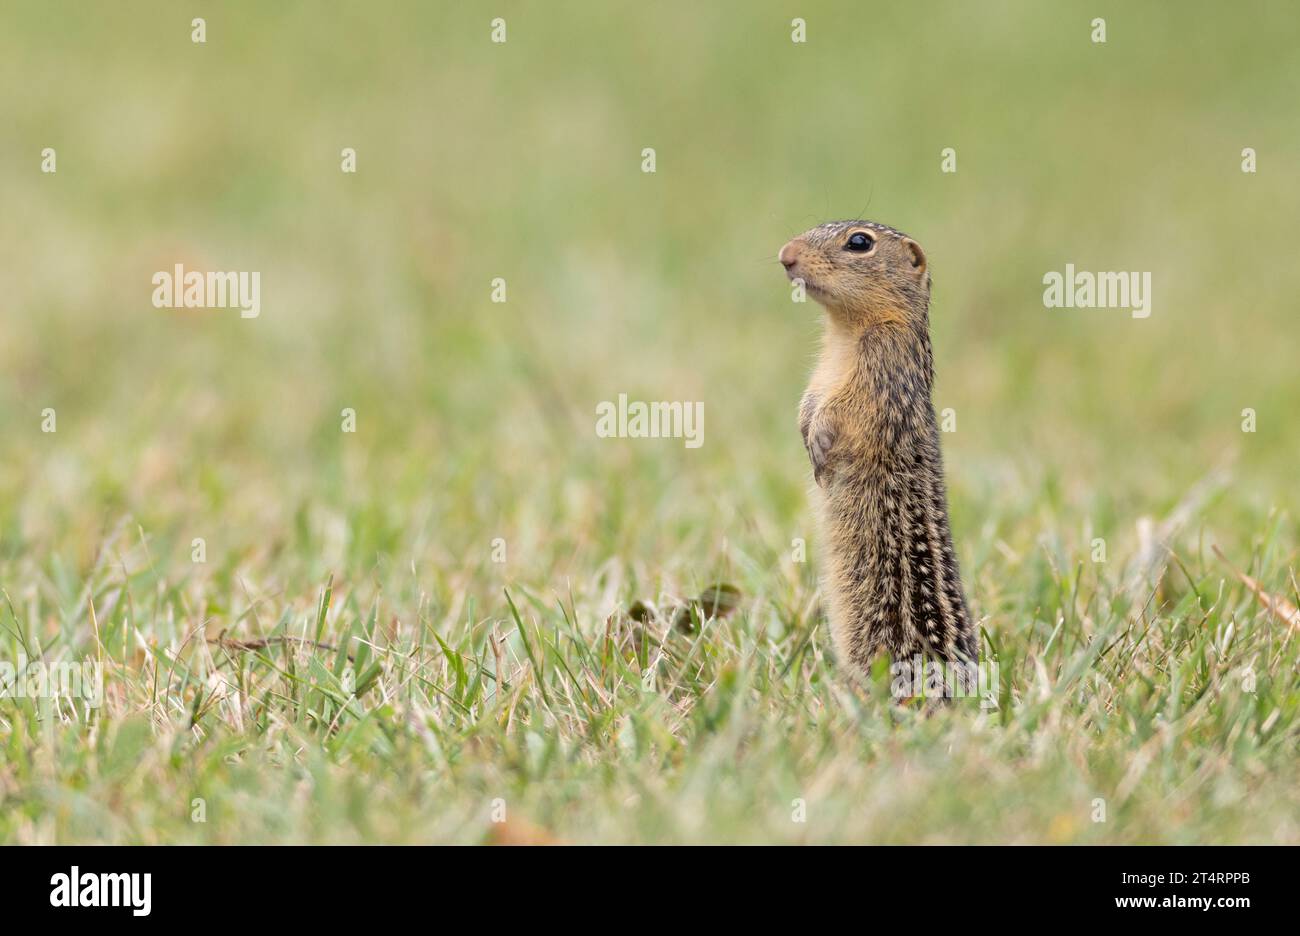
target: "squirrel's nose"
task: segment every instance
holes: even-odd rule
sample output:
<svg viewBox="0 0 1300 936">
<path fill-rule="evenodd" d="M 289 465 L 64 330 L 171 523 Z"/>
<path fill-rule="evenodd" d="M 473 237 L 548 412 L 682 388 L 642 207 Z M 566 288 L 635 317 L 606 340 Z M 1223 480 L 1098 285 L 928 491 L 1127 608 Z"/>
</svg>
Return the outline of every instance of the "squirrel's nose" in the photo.
<svg viewBox="0 0 1300 936">
<path fill-rule="evenodd" d="M 797 241 L 790 241 L 782 247 L 779 253 L 778 258 L 785 268 L 789 270 L 797 263 L 799 255 L 800 249 Z"/>
</svg>

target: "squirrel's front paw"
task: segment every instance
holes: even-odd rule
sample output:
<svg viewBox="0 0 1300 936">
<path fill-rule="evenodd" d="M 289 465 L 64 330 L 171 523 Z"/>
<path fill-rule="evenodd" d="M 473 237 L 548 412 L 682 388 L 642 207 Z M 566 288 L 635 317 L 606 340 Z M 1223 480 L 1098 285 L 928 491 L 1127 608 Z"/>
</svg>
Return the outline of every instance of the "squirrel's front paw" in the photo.
<svg viewBox="0 0 1300 936">
<path fill-rule="evenodd" d="M 828 472 L 831 452 L 835 439 L 835 433 L 830 427 L 824 425 L 814 427 L 807 437 L 807 449 L 813 469 L 815 483 L 824 487 L 824 481 Z"/>
</svg>

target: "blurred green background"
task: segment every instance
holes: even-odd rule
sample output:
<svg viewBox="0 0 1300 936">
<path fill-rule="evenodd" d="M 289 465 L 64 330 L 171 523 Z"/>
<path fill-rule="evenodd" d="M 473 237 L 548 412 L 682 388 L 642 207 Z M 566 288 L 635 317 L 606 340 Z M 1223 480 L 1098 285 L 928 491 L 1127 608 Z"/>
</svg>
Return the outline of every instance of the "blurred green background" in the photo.
<svg viewBox="0 0 1300 936">
<path fill-rule="evenodd" d="M 977 613 L 1010 632 L 1023 623 L 997 616 L 1019 587 L 1015 564 L 1047 538 L 1086 551 L 1093 535 L 1131 549 L 1137 517 L 1164 515 L 1214 467 L 1231 463 L 1232 482 L 1196 522 L 1244 564 L 1264 530 L 1281 523 L 1285 558 L 1295 553 L 1297 365 L 1300 18 L 1289 4 L 669 2 L 661 3 L 85 3 L 9 0 L 0 15 L 0 264 L 4 285 L 0 370 L 0 576 L 17 604 L 42 599 L 74 619 L 79 577 L 106 563 L 173 583 L 211 616 L 261 594 L 309 603 L 323 579 L 380 584 L 408 610 L 428 600 L 453 618 L 468 601 L 499 608 L 504 584 L 561 594 L 577 588 L 597 615 L 635 597 L 730 577 L 754 600 L 815 575 L 783 561 L 795 536 L 815 541 L 795 412 L 819 335 L 819 307 L 794 304 L 774 254 L 786 239 L 823 220 L 863 216 L 901 228 L 926 246 L 934 277 L 935 407 L 956 410 L 958 431 L 944 437 L 956 536 Z M 1153 315 L 1144 321 L 1117 310 L 1044 309 L 1042 276 L 1069 263 L 1082 270 L 1152 271 Z M 262 312 L 154 309 L 150 276 L 180 262 L 189 269 L 260 271 Z M 597 439 L 594 407 L 622 392 L 637 400 L 703 400 L 705 442 Z M 206 539 L 208 563 L 190 563 L 191 538 Z M 206 17 L 207 43 L 191 43 L 191 17 Z M 42 148 L 57 149 L 57 174 L 40 173 Z M 488 41 L 494 16 L 508 21 L 507 43 Z M 490 302 L 492 278 L 507 279 L 508 303 Z M 340 172 L 342 148 L 356 148 L 358 173 Z M 657 149 L 657 173 L 641 172 L 642 147 Z M 1258 151 L 1258 173 L 1241 172 L 1243 147 Z M 509 563 L 491 562 L 493 538 L 509 543 Z M 791 18 L 807 20 L 807 43 L 791 42 Z M 356 409 L 357 433 L 339 431 L 343 407 Z M 1107 19 L 1107 43 L 1091 42 L 1092 18 Z M 943 148 L 956 149 L 958 172 L 940 172 Z M 57 410 L 57 433 L 40 432 L 44 408 Z M 1245 407 L 1257 411 L 1258 432 L 1240 430 Z"/>
<path fill-rule="evenodd" d="M 337 522 L 342 555 L 311 555 L 321 569 L 350 560 L 451 558 L 481 550 L 483 531 L 586 553 L 572 571 L 613 550 L 694 562 L 725 537 L 784 536 L 804 520 L 805 461 L 792 420 L 819 328 L 817 306 L 792 304 L 774 254 L 786 238 L 822 220 L 863 215 L 903 228 L 927 246 L 935 279 L 936 406 L 956 409 L 959 431 L 946 440 L 961 538 L 979 526 L 975 506 L 1047 479 L 1056 495 L 1105 521 L 1120 511 L 1161 511 L 1228 451 L 1241 455 L 1233 503 L 1263 510 L 1292 498 L 1297 403 L 1295 219 L 1300 208 L 1297 17 L 1285 4 L 1067 4 L 583 3 L 101 4 L 7 3 L 0 45 L 4 74 L 0 255 L 6 271 L 0 393 L 7 445 L 0 473 L 0 547 L 8 557 L 94 550 L 97 530 L 128 512 L 156 537 L 204 535 L 217 556 L 257 553 Z M 705 447 L 594 437 L 594 405 L 622 391 L 634 398 L 705 401 Z M 1045 310 L 1040 277 L 1071 262 L 1079 269 L 1152 271 L 1155 313 L 1143 322 L 1113 310 Z M 150 276 L 178 262 L 194 269 L 261 271 L 263 315 L 249 322 L 229 310 L 155 310 Z M 535 581 L 555 576 L 554 548 L 514 550 L 515 572 Z M 190 16 L 207 17 L 207 44 L 190 42 Z M 44 146 L 58 150 L 58 174 L 38 172 Z M 358 433 L 341 435 L 339 411 L 356 408 Z M 491 17 L 507 19 L 508 42 L 489 42 Z M 339 171 L 344 146 L 358 150 L 357 175 Z M 1092 17 L 1107 17 L 1107 43 L 1090 42 Z M 508 303 L 488 301 L 495 276 L 508 280 Z M 657 149 L 658 173 L 640 172 L 642 147 Z M 1239 171 L 1244 146 L 1258 150 L 1259 172 Z M 58 411 L 57 435 L 39 432 L 44 407 Z M 808 21 L 808 43 L 790 42 L 792 17 Z M 942 148 L 956 148 L 958 172 L 940 173 Z M 1241 433 L 1242 408 L 1257 409 L 1258 433 Z"/>
<path fill-rule="evenodd" d="M 976 503 L 1041 475 L 1097 511 L 1159 509 L 1227 450 L 1242 453 L 1240 499 L 1263 507 L 1287 497 L 1296 451 L 1287 418 L 1297 410 L 1294 225 L 1300 207 L 1297 18 L 1285 5 L 955 4 L 900 8 L 852 3 L 484 4 L 87 4 L 8 3 L 3 34 L 2 261 L 6 267 L 0 398 L 7 428 L 1 546 L 9 557 L 95 543 L 86 531 L 128 511 L 154 534 L 205 534 L 216 553 L 274 548 L 301 512 L 338 515 L 367 557 L 412 546 L 462 553 L 506 512 L 526 535 L 646 551 L 661 563 L 691 529 L 739 535 L 756 512 L 786 526 L 800 522 L 805 466 L 792 416 L 813 352 L 817 307 L 793 305 L 773 255 L 786 238 L 824 219 L 865 215 L 905 229 L 928 247 L 935 279 L 936 405 L 959 413 L 947 454 L 958 504 Z M 595 439 L 594 405 L 617 396 L 705 401 L 706 446 Z M 1152 270 L 1155 314 L 1141 322 L 1116 311 L 1043 309 L 1041 275 L 1070 263 L 1087 270 Z M 226 310 L 155 310 L 149 276 L 180 261 L 195 269 L 261 271 L 264 313 L 252 322 Z M 651 526 L 625 523 L 627 504 L 653 505 Z M 207 17 L 207 44 L 190 42 L 190 14 Z M 1108 42 L 1090 42 L 1091 17 L 1108 16 Z M 357 435 L 338 432 L 342 407 L 358 410 Z M 489 282 L 506 277 L 509 303 L 489 303 Z M 58 174 L 38 172 L 44 146 L 58 150 Z M 57 409 L 58 435 L 40 434 L 39 412 Z M 339 172 L 342 147 L 358 150 L 358 174 Z M 640 172 L 641 147 L 657 148 L 658 173 Z M 508 42 L 489 42 L 489 20 L 506 17 Z M 1258 410 L 1257 435 L 1240 432 L 1240 409 Z M 808 43 L 790 42 L 791 17 L 807 19 Z M 1239 171 L 1243 146 L 1258 150 L 1258 173 Z M 956 148 L 958 172 L 940 173 L 940 151 Z"/>
</svg>

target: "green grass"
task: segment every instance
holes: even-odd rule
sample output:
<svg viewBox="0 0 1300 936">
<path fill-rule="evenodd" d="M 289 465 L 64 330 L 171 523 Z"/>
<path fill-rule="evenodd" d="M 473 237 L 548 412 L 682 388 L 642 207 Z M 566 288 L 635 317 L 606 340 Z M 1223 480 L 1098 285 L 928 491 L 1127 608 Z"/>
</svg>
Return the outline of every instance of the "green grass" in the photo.
<svg viewBox="0 0 1300 936">
<path fill-rule="evenodd" d="M 0 97 L 0 269 L 5 287 L 0 348 L 0 659 L 102 660 L 107 694 L 98 710 L 66 699 L 0 699 L 0 840 L 11 842 L 473 842 L 540 836 L 575 842 L 1300 842 L 1300 634 L 1269 613 L 1211 549 L 1295 605 L 1297 548 L 1294 218 L 1300 209 L 1297 17 L 1279 5 L 941 4 L 923 14 L 851 3 L 619 4 L 404 4 L 324 15 L 314 3 L 230 3 L 193 13 L 162 3 L 21 3 L 0 13 L 0 72 L 12 92 Z M 1003 680 L 998 710 L 960 704 L 928 715 L 891 701 L 884 672 L 857 688 L 838 677 L 817 602 L 818 545 L 794 414 L 819 329 L 815 306 L 792 305 L 774 253 L 787 238 L 819 221 L 861 213 L 905 229 L 927 247 L 935 279 L 936 407 L 956 410 L 958 431 L 944 435 L 955 537 L 973 607 Z M 150 275 L 175 265 L 262 272 L 262 315 L 152 308 Z M 1153 272 L 1153 315 L 1042 308 L 1042 274 L 1065 267 Z M 704 401 L 705 445 L 596 437 L 595 405 L 618 397 Z M 737 612 L 685 632 L 625 615 L 638 599 L 666 609 L 720 581 L 741 590 Z M 191 16 L 208 16 L 208 44 L 189 43 Z M 493 15 L 510 23 L 504 47 L 487 42 Z M 808 19 L 809 43 L 789 42 L 790 17 Z M 1108 43 L 1087 41 L 1092 17 L 1108 17 Z M 339 172 L 341 147 L 358 149 L 358 174 Z M 58 149 L 58 173 L 38 172 L 44 146 Z M 640 173 L 641 147 L 657 148 L 658 172 Z M 939 173 L 944 146 L 958 149 L 958 173 Z M 508 279 L 509 302 L 489 302 L 495 276 Z M 1239 171 L 1244 146 L 1258 150 L 1259 172 Z M 356 409 L 357 432 L 340 432 L 342 409 Z"/>
</svg>

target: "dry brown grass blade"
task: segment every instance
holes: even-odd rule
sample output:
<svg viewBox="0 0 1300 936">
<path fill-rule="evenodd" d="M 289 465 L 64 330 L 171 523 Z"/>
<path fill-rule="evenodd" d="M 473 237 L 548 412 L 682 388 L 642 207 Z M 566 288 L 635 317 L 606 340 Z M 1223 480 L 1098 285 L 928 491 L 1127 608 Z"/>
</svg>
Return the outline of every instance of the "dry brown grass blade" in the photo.
<svg viewBox="0 0 1300 936">
<path fill-rule="evenodd" d="M 1285 600 L 1272 595 L 1264 590 L 1256 580 L 1237 569 L 1227 558 L 1217 545 L 1213 545 L 1212 550 L 1227 567 L 1253 592 L 1262 605 L 1281 622 L 1294 629 L 1300 630 L 1300 610 Z"/>
<path fill-rule="evenodd" d="M 206 641 L 210 644 L 217 645 L 228 651 L 255 651 L 265 649 L 271 646 L 285 644 L 304 646 L 329 651 L 336 651 L 337 647 L 332 644 L 294 636 L 285 635 L 247 640 L 241 640 L 225 637 L 226 632 L 223 628 L 216 638 L 210 638 Z M 348 653 L 348 659 L 353 662 L 354 656 Z"/>
</svg>

